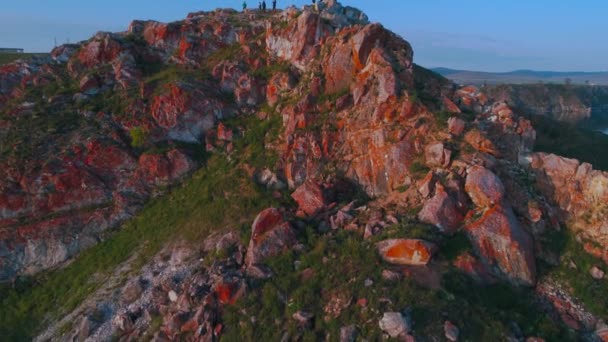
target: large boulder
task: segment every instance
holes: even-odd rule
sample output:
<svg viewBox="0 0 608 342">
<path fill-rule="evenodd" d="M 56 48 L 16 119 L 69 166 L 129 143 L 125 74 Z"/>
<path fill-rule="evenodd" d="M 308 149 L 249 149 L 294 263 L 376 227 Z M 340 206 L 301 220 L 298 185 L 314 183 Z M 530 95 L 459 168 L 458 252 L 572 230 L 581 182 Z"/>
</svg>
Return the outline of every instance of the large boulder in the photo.
<svg viewBox="0 0 608 342">
<path fill-rule="evenodd" d="M 261 212 L 254 221 L 252 227 L 252 233 L 244 264 L 248 266 L 259 264 L 269 257 L 275 256 L 283 252 L 292 246 L 297 242 L 295 233 L 290 224 L 283 217 L 277 208 L 270 208 Z"/>
<path fill-rule="evenodd" d="M 536 269 L 533 243 L 532 239 L 519 223 L 511 208 L 500 205 L 496 205 L 486 211 L 480 219 L 466 226 L 466 230 L 471 241 L 484 263 L 495 269 L 497 274 L 518 285 L 534 285 L 536 278 Z"/>
<path fill-rule="evenodd" d="M 468 170 L 465 187 L 465 189 L 473 202 L 479 207 L 488 207 L 500 203 L 504 196 L 505 190 L 503 183 L 493 172 L 481 166 L 475 165 Z"/>
<path fill-rule="evenodd" d="M 433 243 L 418 239 L 390 239 L 379 242 L 377 245 L 378 250 L 383 260 L 392 264 L 407 265 L 426 265 L 431 259 L 433 255 L 437 250 L 437 246 Z"/>
</svg>

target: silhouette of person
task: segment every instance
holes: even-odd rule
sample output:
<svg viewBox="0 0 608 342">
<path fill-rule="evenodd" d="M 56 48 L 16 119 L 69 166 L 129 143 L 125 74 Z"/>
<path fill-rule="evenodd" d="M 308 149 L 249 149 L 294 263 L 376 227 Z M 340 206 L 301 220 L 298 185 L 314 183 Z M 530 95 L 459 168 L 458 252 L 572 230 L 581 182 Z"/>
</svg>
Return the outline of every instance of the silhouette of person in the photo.
<svg viewBox="0 0 608 342">
<path fill-rule="evenodd" d="M 267 7 L 265 0 L 263 0 L 262 3 L 262 11 L 265 12 Z"/>
<path fill-rule="evenodd" d="M 262 10 L 262 2 L 260 1 L 258 1 L 258 8 L 261 12 Z"/>
<path fill-rule="evenodd" d="M 247 6 L 247 5 L 246 1 L 243 1 L 242 6 L 243 11 L 246 10 Z"/>
<path fill-rule="evenodd" d="M 273 11 L 276 11 L 276 5 L 277 1 L 275 0 L 273 0 L 272 3 L 272 7 Z"/>
</svg>

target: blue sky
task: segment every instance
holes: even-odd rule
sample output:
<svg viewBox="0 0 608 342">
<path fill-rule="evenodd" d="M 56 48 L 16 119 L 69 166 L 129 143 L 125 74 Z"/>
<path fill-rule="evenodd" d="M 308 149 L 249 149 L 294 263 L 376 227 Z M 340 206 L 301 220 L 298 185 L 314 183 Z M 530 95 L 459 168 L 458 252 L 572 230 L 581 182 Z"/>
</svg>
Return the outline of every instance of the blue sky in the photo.
<svg viewBox="0 0 608 342">
<path fill-rule="evenodd" d="M 608 1 L 602 0 L 494 0 L 409 0 L 353 0 L 341 2 L 365 10 L 372 21 L 377 21 L 401 35 L 413 45 L 416 63 L 428 67 L 442 66 L 460 69 L 492 71 L 508 71 L 518 69 L 569 71 L 608 71 L 608 47 L 606 36 L 608 32 Z M 99 30 L 114 31 L 124 30 L 132 19 L 151 19 L 166 21 L 182 19 L 188 12 L 223 7 L 240 7 L 241 0 L 181 0 L 177 1 L 143 0 L 0 0 L 0 47 L 22 47 L 29 51 L 50 51 L 55 37 L 59 43 L 86 39 Z M 294 4 L 300 6 L 309 2 L 304 0 L 278 0 L 280 6 Z M 250 7 L 257 5 L 257 0 L 249 0 Z"/>
</svg>

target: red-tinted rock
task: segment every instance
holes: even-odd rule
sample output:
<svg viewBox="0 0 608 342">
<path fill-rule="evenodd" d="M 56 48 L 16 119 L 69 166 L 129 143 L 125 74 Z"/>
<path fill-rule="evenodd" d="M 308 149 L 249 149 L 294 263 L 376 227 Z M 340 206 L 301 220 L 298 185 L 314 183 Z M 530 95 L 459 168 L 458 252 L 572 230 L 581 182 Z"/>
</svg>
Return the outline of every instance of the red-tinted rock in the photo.
<svg viewBox="0 0 608 342">
<path fill-rule="evenodd" d="M 425 149 L 425 158 L 426 164 L 430 167 L 441 167 L 445 168 L 450 164 L 451 158 L 451 151 L 445 148 L 443 143 L 435 143 L 428 145 Z"/>
<path fill-rule="evenodd" d="M 465 141 L 478 151 L 487 153 L 497 157 L 500 156 L 498 149 L 492 141 L 485 136 L 482 132 L 477 129 L 472 129 L 465 134 L 464 139 Z"/>
<path fill-rule="evenodd" d="M 451 101 L 448 97 L 444 96 L 442 96 L 442 100 L 443 110 L 446 111 L 450 113 L 461 113 L 461 111 L 455 103 Z"/>
<path fill-rule="evenodd" d="M 245 261 L 246 265 L 254 265 L 263 262 L 266 258 L 278 255 L 292 246 L 296 243 L 296 239 L 295 234 L 290 224 L 285 220 L 280 212 L 274 208 L 270 208 L 261 212 L 256 218 L 252 226 L 252 235 L 247 252 Z"/>
<path fill-rule="evenodd" d="M 466 124 L 465 121 L 459 118 L 455 117 L 451 117 L 448 121 L 448 132 L 457 136 L 459 136 L 463 133 Z"/>
<path fill-rule="evenodd" d="M 458 327 L 451 322 L 449 321 L 445 321 L 444 326 L 444 334 L 447 340 L 453 342 L 457 341 L 459 336 L 460 331 L 459 331 Z"/>
<path fill-rule="evenodd" d="M 179 179 L 186 175 L 194 169 L 195 164 L 189 157 L 179 150 L 174 149 L 164 154 L 145 154 L 140 157 L 139 162 L 138 178 L 145 180 L 145 183 L 157 185 L 166 185 L 172 181 Z"/>
<path fill-rule="evenodd" d="M 479 207 L 489 207 L 502 201 L 505 190 L 502 181 L 491 171 L 481 166 L 473 166 L 468 171 L 466 180 L 465 189 L 473 202 Z"/>
<path fill-rule="evenodd" d="M 313 216 L 323 210 L 327 206 L 326 200 L 324 196 L 322 187 L 313 181 L 307 181 L 293 192 L 291 196 L 296 202 L 304 213 L 309 216 Z"/>
<path fill-rule="evenodd" d="M 478 113 L 483 111 L 484 107 L 488 101 L 487 97 L 477 88 L 473 86 L 466 86 L 459 89 L 455 92 L 455 101 L 458 105 L 463 111 L 472 111 Z"/>
<path fill-rule="evenodd" d="M 501 275 L 514 284 L 525 285 L 533 285 L 536 280 L 536 268 L 534 255 L 533 242 L 530 236 L 521 226 L 511 209 L 500 205 L 496 205 L 486 211 L 481 218 L 466 227 L 470 239 L 484 263 L 492 267 L 497 267 L 500 271 Z"/>
<path fill-rule="evenodd" d="M 161 127 L 170 128 L 177 124 L 179 116 L 184 114 L 191 106 L 191 101 L 189 93 L 181 87 L 172 84 L 168 89 L 167 93 L 154 98 L 152 105 L 152 115 L 156 121 Z"/>
<path fill-rule="evenodd" d="M 454 267 L 455 267 L 472 278 L 472 279 L 481 284 L 492 284 L 496 282 L 496 280 L 491 274 L 486 265 L 485 265 L 472 255 L 467 252 L 465 252 L 458 256 L 453 262 Z"/>
<path fill-rule="evenodd" d="M 90 68 L 113 61 L 124 49 L 112 34 L 106 33 L 98 33 L 95 37 L 84 45 L 75 55 L 76 60 L 71 60 L 72 66 L 76 63 L 80 63 L 83 68 Z M 71 70 L 75 70 L 73 66 Z"/>
<path fill-rule="evenodd" d="M 538 189 L 560 209 L 562 221 L 568 220 L 568 227 L 577 233 L 581 233 L 588 239 L 598 243 L 603 249 L 608 249 L 608 235 L 605 228 L 608 224 L 608 218 L 606 214 L 608 199 L 608 173 L 595 170 L 587 163 L 581 163 L 574 159 L 570 159 L 551 154 L 536 153 L 532 155 L 530 167 L 535 171 Z"/>
<path fill-rule="evenodd" d="M 458 209 L 455 202 L 445 190 L 440 186 L 437 187 L 434 197 L 424 203 L 423 208 L 418 215 L 418 218 L 423 222 L 435 225 L 437 227 L 442 231 L 448 233 L 452 233 L 459 227 L 463 220 L 463 216 Z"/>
<path fill-rule="evenodd" d="M 543 279 L 536 287 L 535 291 L 539 298 L 551 307 L 553 312 L 557 314 L 555 318 L 560 319 L 567 326 L 572 329 L 579 331 L 592 331 L 596 328 L 598 321 L 594 315 L 586 311 L 583 305 L 566 290 L 561 285 L 550 279 Z"/>
<path fill-rule="evenodd" d="M 423 240 L 415 239 L 390 239 L 382 241 L 377 244 L 378 249 L 381 256 L 384 260 L 390 263 L 404 265 L 426 265 L 438 248 L 432 243 Z"/>
</svg>

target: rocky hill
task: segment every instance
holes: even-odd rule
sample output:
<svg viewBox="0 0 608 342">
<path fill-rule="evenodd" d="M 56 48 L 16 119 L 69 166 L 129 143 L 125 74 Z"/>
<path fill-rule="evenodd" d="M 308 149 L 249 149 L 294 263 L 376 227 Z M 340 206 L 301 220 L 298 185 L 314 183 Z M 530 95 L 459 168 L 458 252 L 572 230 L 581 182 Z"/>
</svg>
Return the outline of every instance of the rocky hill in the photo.
<svg viewBox="0 0 608 342">
<path fill-rule="evenodd" d="M 377 340 L 389 337 L 406 340 L 608 340 L 608 286 L 603 274 L 608 260 L 608 174 L 593 169 L 593 165 L 550 154 L 533 152 L 536 134 L 531 122 L 507 105 L 472 87 L 458 88 L 447 80 L 414 64 L 412 48 L 405 40 L 377 24 L 370 23 L 362 12 L 329 0 L 319 13 L 308 7 L 271 13 L 220 11 L 192 13 L 180 22 L 133 21 L 125 33 L 99 33 L 87 41 L 54 49 L 50 56 L 0 66 L 0 270 L 1 290 L 0 334 L 9 340 L 156 340 Z"/>
</svg>

